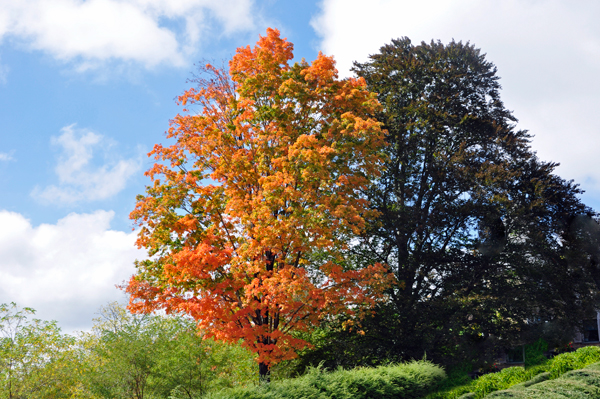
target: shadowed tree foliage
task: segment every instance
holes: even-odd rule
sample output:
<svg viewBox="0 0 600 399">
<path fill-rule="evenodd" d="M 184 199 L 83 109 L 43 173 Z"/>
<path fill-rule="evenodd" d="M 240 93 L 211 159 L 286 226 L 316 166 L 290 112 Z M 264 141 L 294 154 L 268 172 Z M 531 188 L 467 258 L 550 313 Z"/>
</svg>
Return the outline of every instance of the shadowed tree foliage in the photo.
<svg viewBox="0 0 600 399">
<path fill-rule="evenodd" d="M 530 134 L 515 127 L 517 120 L 503 105 L 495 66 L 471 44 L 433 42 L 415 46 L 405 37 L 384 46 L 364 64 L 355 63 L 354 70 L 377 95 L 384 109 L 377 115 L 387 131 L 387 161 L 382 176 L 368 193 L 372 206 L 381 213 L 378 223 L 372 225 L 354 254 L 358 262 L 387 264 L 400 282 L 390 293 L 392 300 L 363 325 L 364 336 L 345 331 L 330 333 L 316 348 L 334 364 L 374 363 L 384 358 L 392 359 L 428 356 L 436 360 L 472 358 L 468 348 L 480 348 L 494 341 L 508 345 L 517 340 L 533 324 L 558 318 L 567 319 L 573 326 L 597 301 L 591 271 L 597 272 L 595 255 L 577 255 L 583 240 L 574 238 L 572 220 L 592 221 L 593 212 L 578 199 L 581 189 L 553 174 L 556 164 L 540 161 L 530 147 Z M 347 355 L 329 356 L 323 351 L 332 346 L 346 349 Z"/>
</svg>

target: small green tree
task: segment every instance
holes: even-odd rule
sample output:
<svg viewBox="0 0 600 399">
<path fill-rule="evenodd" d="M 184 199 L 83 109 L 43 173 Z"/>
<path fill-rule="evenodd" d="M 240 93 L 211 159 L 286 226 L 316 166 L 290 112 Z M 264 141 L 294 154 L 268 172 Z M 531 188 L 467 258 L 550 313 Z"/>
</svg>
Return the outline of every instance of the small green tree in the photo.
<svg viewBox="0 0 600 399">
<path fill-rule="evenodd" d="M 211 339 L 205 339 L 197 332 L 195 322 L 188 318 L 178 316 L 132 315 L 122 306 L 117 303 L 111 303 L 102 308 L 91 333 L 85 336 L 81 346 L 85 348 L 88 367 L 88 386 L 90 391 L 103 398 L 131 398 L 140 399 L 153 397 L 164 398 L 171 396 L 186 398 L 193 398 L 215 389 L 245 384 L 254 377 L 253 369 L 254 363 L 252 355 L 240 346 L 217 343 Z"/>
<path fill-rule="evenodd" d="M 78 383 L 77 378 L 77 356 L 74 348 L 75 338 L 62 333 L 55 321 L 51 322 L 28 318 L 35 314 L 35 310 L 28 308 L 20 308 L 14 303 L 0 305 L 0 398 L 64 398 L 71 397 L 71 393 L 75 391 Z"/>
<path fill-rule="evenodd" d="M 161 338 L 155 347 L 158 355 L 151 377 L 152 392 L 161 398 L 178 391 L 181 397 L 189 398 L 224 388 L 245 385 L 255 378 L 255 367 L 254 356 L 247 350 L 238 345 L 231 345 L 215 341 L 211 338 L 205 339 L 198 333 L 195 322 L 189 318 L 177 317 L 170 317 L 158 319 Z"/>
</svg>

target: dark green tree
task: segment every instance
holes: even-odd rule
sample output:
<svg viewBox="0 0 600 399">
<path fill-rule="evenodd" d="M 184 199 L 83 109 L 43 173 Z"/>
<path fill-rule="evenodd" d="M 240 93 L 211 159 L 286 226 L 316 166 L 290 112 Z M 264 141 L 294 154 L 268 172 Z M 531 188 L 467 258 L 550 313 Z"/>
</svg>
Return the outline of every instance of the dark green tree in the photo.
<svg viewBox="0 0 600 399">
<path fill-rule="evenodd" d="M 473 45 L 453 41 L 446 45 L 436 41 L 415 46 L 405 37 L 384 46 L 364 64 L 355 63 L 354 70 L 377 95 L 384 109 L 377 116 L 387 131 L 387 161 L 381 177 L 367 194 L 371 203 L 381 214 L 378 223 L 372 225 L 352 254 L 357 262 L 381 262 L 387 264 L 400 283 L 390 291 L 391 300 L 373 318 L 363 321 L 364 336 L 341 330 L 324 339 L 316 351 L 326 351 L 326 347 L 346 348 L 347 357 L 337 355 L 334 362 L 350 364 L 372 363 L 379 359 L 421 358 L 424 353 L 440 361 L 472 357 L 493 341 L 508 345 L 522 339 L 524 332 L 534 324 L 560 318 L 574 325 L 597 301 L 597 290 L 590 275 L 590 262 L 572 256 L 576 239 L 566 246 L 573 221 L 578 217 L 590 218 L 594 213 L 579 200 L 580 188 L 554 174 L 557 164 L 540 161 L 530 147 L 530 134 L 516 128 L 516 118 L 502 104 L 496 67 Z"/>
</svg>

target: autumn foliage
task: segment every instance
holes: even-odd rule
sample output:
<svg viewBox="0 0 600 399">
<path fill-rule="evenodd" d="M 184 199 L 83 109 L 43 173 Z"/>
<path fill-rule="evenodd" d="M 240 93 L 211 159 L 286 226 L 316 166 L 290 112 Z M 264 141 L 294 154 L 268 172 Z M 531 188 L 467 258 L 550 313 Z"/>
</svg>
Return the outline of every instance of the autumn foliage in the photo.
<svg viewBox="0 0 600 399">
<path fill-rule="evenodd" d="M 356 304 L 373 304 L 387 280 L 386 269 L 379 264 L 357 269 L 349 266 L 342 257 L 347 237 L 361 233 L 372 214 L 360 193 L 376 175 L 382 160 L 379 151 L 385 140 L 378 122 L 370 117 L 380 108 L 375 96 L 367 90 L 363 79 L 338 79 L 333 58 L 321 54 L 310 64 L 304 61 L 291 65 L 293 45 L 280 37 L 278 30 L 269 29 L 254 48 L 239 48 L 229 64 L 229 71 L 206 64 L 197 86 L 188 90 L 178 99 L 186 109 L 172 120 L 168 135 L 176 143 L 169 146 L 156 145 L 151 153 L 158 162 L 146 173 L 153 181 L 145 196 L 140 196 L 131 217 L 141 228 L 136 244 L 149 250 L 150 260 L 137 262 L 138 273 L 129 281 L 127 290 L 131 295 L 130 309 L 141 313 L 164 308 L 167 312 L 185 312 L 196 319 L 199 327 L 218 339 L 231 342 L 240 341 L 257 354 L 257 360 L 263 367 L 294 356 L 296 351 L 308 344 L 290 334 L 295 330 L 305 330 L 326 315 L 352 311 Z"/>
</svg>

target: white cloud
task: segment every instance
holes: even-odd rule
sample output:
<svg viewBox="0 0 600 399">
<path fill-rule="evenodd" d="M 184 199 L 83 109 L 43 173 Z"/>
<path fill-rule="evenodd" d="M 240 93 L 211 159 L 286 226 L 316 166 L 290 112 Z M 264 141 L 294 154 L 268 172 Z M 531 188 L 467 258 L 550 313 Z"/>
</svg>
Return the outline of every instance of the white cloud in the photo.
<svg viewBox="0 0 600 399">
<path fill-rule="evenodd" d="M 1 153 L 0 151 L 0 161 L 10 161 L 14 159 L 11 154 L 7 153 Z"/>
<path fill-rule="evenodd" d="M 88 214 L 71 214 L 53 224 L 42 224 L 35 227 L 21 214 L 0 210 L 0 303 L 15 302 L 20 306 L 32 307 L 38 311 L 37 318 L 59 321 L 59 325 L 69 331 L 89 328 L 95 312 L 108 301 L 123 300 L 124 294 L 114 286 L 129 279 L 135 271 L 133 260 L 145 258 L 145 254 L 134 246 L 136 232 L 127 233 L 110 229 L 110 222 L 115 213 L 101 210 Z"/>
<path fill-rule="evenodd" d="M 596 18 L 600 13 L 600 3 L 591 1 L 573 2 L 566 0 L 533 1 L 529 0 L 484 1 L 466 0 L 447 1 L 441 0 L 403 1 L 393 0 L 372 0 L 367 3 L 357 0 L 323 0 L 320 15 L 313 19 L 312 25 L 322 39 L 321 48 L 325 53 L 335 55 L 342 76 L 347 76 L 354 60 L 364 62 L 383 45 L 398 37 L 407 36 L 416 44 L 434 39 L 447 43 L 452 39 L 471 42 L 487 54 L 486 59 L 496 64 L 503 88 L 502 97 L 507 108 L 512 110 L 520 122 L 518 128 L 527 129 L 534 135 L 533 148 L 543 160 L 561 162 L 558 172 L 562 177 L 580 182 L 585 190 L 600 195 L 600 158 L 596 155 L 600 144 L 600 127 L 596 117 L 600 103 L 600 32 Z"/>
<path fill-rule="evenodd" d="M 124 189 L 129 178 L 142 168 L 140 159 L 128 159 L 109 162 L 100 167 L 94 167 L 91 163 L 94 156 L 94 150 L 101 149 L 106 153 L 112 143 L 103 136 L 84 129 L 75 129 L 74 124 L 61 129 L 62 135 L 52 138 L 52 144 L 62 148 L 62 154 L 59 158 L 55 171 L 59 180 L 59 186 L 51 185 L 43 189 L 36 187 L 31 194 L 39 200 L 55 203 L 69 204 L 81 201 L 91 201 L 107 199 L 114 196 Z"/>
<path fill-rule="evenodd" d="M 10 36 L 26 43 L 30 48 L 43 51 L 61 60 L 77 62 L 80 69 L 100 66 L 104 61 L 113 60 L 132 61 L 151 67 L 160 64 L 179 66 L 185 65 L 196 50 L 201 38 L 217 23 L 226 34 L 253 28 L 252 0 L 44 0 L 11 0 L 0 3 L 0 36 Z M 174 28 L 182 20 L 186 25 L 182 32 Z"/>
</svg>

